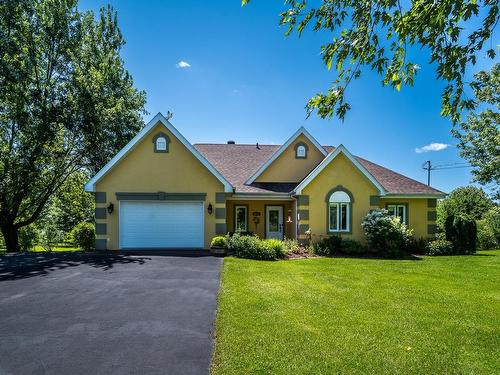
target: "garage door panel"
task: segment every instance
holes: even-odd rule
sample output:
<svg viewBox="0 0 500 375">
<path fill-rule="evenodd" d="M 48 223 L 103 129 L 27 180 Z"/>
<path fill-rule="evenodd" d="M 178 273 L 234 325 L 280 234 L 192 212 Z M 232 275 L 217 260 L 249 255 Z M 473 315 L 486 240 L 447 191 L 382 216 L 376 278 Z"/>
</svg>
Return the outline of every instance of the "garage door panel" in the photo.
<svg viewBox="0 0 500 375">
<path fill-rule="evenodd" d="M 203 247 L 203 202 L 120 202 L 120 248 L 126 248 L 199 248 Z"/>
</svg>

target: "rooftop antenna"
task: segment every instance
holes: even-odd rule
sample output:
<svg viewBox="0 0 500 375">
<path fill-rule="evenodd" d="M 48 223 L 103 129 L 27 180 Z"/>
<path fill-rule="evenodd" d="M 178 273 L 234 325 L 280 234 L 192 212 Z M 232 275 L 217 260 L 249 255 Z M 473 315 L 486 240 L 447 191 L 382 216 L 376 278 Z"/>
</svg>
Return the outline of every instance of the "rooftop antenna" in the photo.
<svg viewBox="0 0 500 375">
<path fill-rule="evenodd" d="M 169 111 L 168 110 L 166 115 L 167 116 L 165 116 L 168 121 L 173 117 L 173 113 Z"/>
</svg>

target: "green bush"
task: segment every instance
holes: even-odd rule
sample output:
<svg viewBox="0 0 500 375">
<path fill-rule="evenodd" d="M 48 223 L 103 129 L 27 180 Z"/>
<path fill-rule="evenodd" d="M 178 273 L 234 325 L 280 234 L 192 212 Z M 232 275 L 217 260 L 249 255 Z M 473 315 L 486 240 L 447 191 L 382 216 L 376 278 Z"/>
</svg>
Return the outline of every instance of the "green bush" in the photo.
<svg viewBox="0 0 500 375">
<path fill-rule="evenodd" d="M 227 240 L 225 236 L 217 236 L 213 238 L 211 242 L 211 247 L 218 247 L 227 248 Z"/>
<path fill-rule="evenodd" d="M 444 226 L 445 226 L 446 239 L 453 243 L 454 251 L 455 254 L 471 254 L 476 252 L 477 228 L 475 220 L 470 216 L 462 214 L 458 214 L 456 215 L 451 215 L 446 218 Z"/>
<path fill-rule="evenodd" d="M 95 228 L 93 224 L 86 222 L 81 222 L 74 227 L 71 232 L 71 236 L 73 243 L 83 250 L 90 250 L 94 249 L 95 243 Z"/>
<path fill-rule="evenodd" d="M 426 247 L 426 255 L 436 256 L 439 255 L 452 255 L 454 252 L 454 247 L 451 241 L 443 240 L 438 239 L 433 241 L 429 242 Z"/>
<path fill-rule="evenodd" d="M 398 257 L 406 247 L 412 236 L 412 231 L 405 224 L 401 222 L 399 218 L 395 217 L 389 215 L 387 210 L 383 209 L 375 209 L 368 213 L 364 218 L 361 224 L 365 232 L 367 239 L 372 251 L 387 257 Z"/>
<path fill-rule="evenodd" d="M 479 248 L 485 250 L 498 248 L 498 243 L 493 228 L 484 220 L 478 220 L 477 223 L 477 244 Z"/>
<path fill-rule="evenodd" d="M 301 247 L 296 239 L 288 239 L 284 238 L 286 239 L 283 242 L 283 244 L 285 251 L 294 254 L 300 253 Z"/>
<path fill-rule="evenodd" d="M 19 229 L 18 234 L 19 245 L 22 251 L 27 251 L 32 250 L 35 245 L 39 242 L 40 234 L 38 230 L 35 225 L 29 225 Z"/>
<path fill-rule="evenodd" d="M 332 255 L 341 251 L 342 238 L 339 236 L 330 236 L 321 239 L 312 245 L 313 252 L 318 255 L 324 256 L 328 255 Z"/>
<path fill-rule="evenodd" d="M 352 254 L 356 255 L 363 254 L 367 252 L 367 249 L 359 242 L 354 240 L 348 239 L 342 239 L 340 251 L 345 254 L 351 255 Z"/>
<path fill-rule="evenodd" d="M 236 233 L 233 236 L 229 237 L 228 244 L 228 249 L 234 252 L 237 257 L 250 259 L 265 260 L 274 260 L 282 256 L 277 254 L 276 244 L 270 242 L 266 244 L 266 242 L 271 240 L 262 241 L 256 236 L 247 236 Z"/>
<path fill-rule="evenodd" d="M 429 239 L 423 237 L 419 238 L 411 237 L 406 244 L 404 248 L 404 249 L 407 253 L 416 254 L 426 254 L 427 250 L 427 246 L 429 241 Z M 445 240 L 445 237 L 441 238 Z"/>
<path fill-rule="evenodd" d="M 268 249 L 270 251 L 274 252 L 274 258 L 276 259 L 283 258 L 286 253 L 286 250 L 283 241 L 276 239 L 267 239 L 261 241 L 261 246 Z"/>
<path fill-rule="evenodd" d="M 483 219 L 484 223 L 488 226 L 495 237 L 497 245 L 497 248 L 500 244 L 500 206 L 496 206 L 494 207 L 484 214 Z"/>
</svg>

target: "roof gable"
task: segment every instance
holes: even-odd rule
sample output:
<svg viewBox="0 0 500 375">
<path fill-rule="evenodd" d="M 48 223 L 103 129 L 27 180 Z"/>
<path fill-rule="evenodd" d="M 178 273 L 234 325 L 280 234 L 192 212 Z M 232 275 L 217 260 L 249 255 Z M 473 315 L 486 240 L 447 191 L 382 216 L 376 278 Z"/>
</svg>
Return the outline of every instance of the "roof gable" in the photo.
<svg viewBox="0 0 500 375">
<path fill-rule="evenodd" d="M 153 130 L 158 123 L 160 123 L 174 135 L 214 176 L 224 185 L 225 192 L 232 192 L 233 188 L 229 181 L 216 169 L 213 166 L 181 133 L 159 112 L 136 136 L 113 157 L 99 172 L 86 183 L 85 187 L 85 191 L 91 192 L 95 191 L 95 184 L 100 180 L 117 164 L 134 149 L 137 144 Z"/>
<path fill-rule="evenodd" d="M 315 138 L 310 135 L 304 127 L 300 127 L 271 157 L 248 179 L 245 183 L 249 185 L 255 182 L 258 177 L 262 175 L 262 174 L 281 154 L 291 146 L 294 141 L 302 135 L 308 139 L 311 143 L 324 157 L 328 154 Z"/>
<path fill-rule="evenodd" d="M 298 195 L 302 193 L 302 190 L 314 180 L 324 168 L 326 168 L 338 155 L 343 154 L 347 159 L 351 161 L 354 166 L 375 186 L 381 195 L 385 195 L 386 191 L 380 183 L 342 144 L 333 150 L 335 151 L 330 152 L 326 158 L 307 176 L 298 184 L 294 190 L 294 193 Z"/>
</svg>

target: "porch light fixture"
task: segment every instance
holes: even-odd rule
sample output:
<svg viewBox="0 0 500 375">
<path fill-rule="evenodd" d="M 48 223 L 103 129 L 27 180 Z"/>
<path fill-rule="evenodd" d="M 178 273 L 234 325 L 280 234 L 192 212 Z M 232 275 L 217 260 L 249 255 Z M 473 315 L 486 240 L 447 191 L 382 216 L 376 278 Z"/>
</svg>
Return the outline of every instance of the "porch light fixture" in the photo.
<svg viewBox="0 0 500 375">
<path fill-rule="evenodd" d="M 210 216 L 213 212 L 213 207 L 211 203 L 210 202 L 207 208 L 207 211 Z"/>
<path fill-rule="evenodd" d="M 287 220 L 286 222 L 288 223 L 292 223 L 291 210 L 288 210 L 288 215 Z"/>
<path fill-rule="evenodd" d="M 107 212 L 110 214 L 113 212 L 114 208 L 114 207 L 113 203 L 110 203 L 107 208 Z"/>
</svg>

